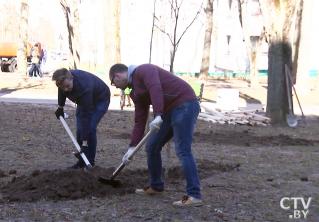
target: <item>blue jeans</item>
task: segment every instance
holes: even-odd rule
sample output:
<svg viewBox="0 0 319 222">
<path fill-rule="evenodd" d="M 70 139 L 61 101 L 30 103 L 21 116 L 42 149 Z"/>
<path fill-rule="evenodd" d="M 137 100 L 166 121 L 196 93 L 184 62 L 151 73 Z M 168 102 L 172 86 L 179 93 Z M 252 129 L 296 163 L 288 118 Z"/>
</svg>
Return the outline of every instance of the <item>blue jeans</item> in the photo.
<svg viewBox="0 0 319 222">
<path fill-rule="evenodd" d="M 95 164 L 95 160 L 97 141 L 97 137 L 96 135 L 97 127 L 100 121 L 106 112 L 107 110 L 109 105 L 109 101 L 105 100 L 101 101 L 99 101 L 96 105 L 94 109 L 90 114 L 91 118 L 89 129 L 89 133 L 87 142 L 88 144 L 88 149 L 84 152 L 90 163 L 93 165 Z M 76 135 L 77 137 L 77 141 L 81 147 L 83 142 L 81 139 L 82 125 L 80 115 L 81 117 L 81 111 L 80 107 L 77 107 L 76 113 L 77 131 Z"/>
<path fill-rule="evenodd" d="M 40 77 L 42 77 L 42 73 L 40 69 L 40 64 L 32 63 L 31 67 L 29 71 L 29 76 L 32 77 L 32 76 L 36 77 L 38 75 Z"/>
<path fill-rule="evenodd" d="M 161 151 L 163 146 L 173 137 L 176 154 L 180 161 L 182 166 L 186 181 L 186 187 L 187 195 L 201 199 L 200 187 L 200 183 L 197 171 L 196 164 L 191 151 L 192 139 L 193 133 L 199 112 L 200 108 L 197 100 L 186 102 L 177 107 L 173 108 L 170 112 L 162 116 L 163 122 L 158 132 L 155 132 L 151 135 L 146 144 L 147 159 L 150 181 L 150 186 L 156 190 L 164 190 L 164 184 L 162 178 L 162 168 Z"/>
</svg>

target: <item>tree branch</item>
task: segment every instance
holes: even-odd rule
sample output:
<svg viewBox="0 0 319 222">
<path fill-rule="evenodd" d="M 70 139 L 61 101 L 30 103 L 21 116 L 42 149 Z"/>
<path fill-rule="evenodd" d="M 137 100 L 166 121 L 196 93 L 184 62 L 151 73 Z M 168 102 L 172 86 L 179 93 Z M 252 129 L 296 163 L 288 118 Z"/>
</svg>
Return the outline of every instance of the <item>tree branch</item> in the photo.
<svg viewBox="0 0 319 222">
<path fill-rule="evenodd" d="M 185 29 L 179 38 L 176 44 L 177 46 L 186 32 L 195 21 L 199 15 L 201 11 L 203 5 L 203 1 L 199 9 L 193 19 L 190 23 Z"/>
<path fill-rule="evenodd" d="M 159 26 L 155 24 L 154 26 L 160 31 L 164 34 L 167 35 L 172 45 L 173 45 L 173 41 L 169 33 L 168 33 L 163 29 L 159 27 Z"/>
</svg>

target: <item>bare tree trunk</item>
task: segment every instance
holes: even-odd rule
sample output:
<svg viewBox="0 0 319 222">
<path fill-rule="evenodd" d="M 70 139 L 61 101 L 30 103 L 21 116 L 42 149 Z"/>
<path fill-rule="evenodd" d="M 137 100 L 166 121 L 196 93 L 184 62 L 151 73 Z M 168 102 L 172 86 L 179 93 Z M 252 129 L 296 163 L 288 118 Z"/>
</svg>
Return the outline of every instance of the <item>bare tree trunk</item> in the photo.
<svg viewBox="0 0 319 222">
<path fill-rule="evenodd" d="M 251 46 L 247 46 L 251 49 L 249 50 L 250 64 L 250 75 L 251 73 L 250 80 L 250 86 L 252 87 L 256 87 L 259 85 L 258 76 L 258 70 L 257 63 L 258 55 L 257 57 L 260 47 L 260 40 L 259 36 L 250 36 L 249 40 L 248 38 L 249 43 L 247 43 Z"/>
<path fill-rule="evenodd" d="M 283 35 L 284 41 L 289 42 L 291 46 L 292 54 L 292 60 L 290 65 L 289 63 L 290 70 L 292 74 L 293 80 L 294 83 L 296 79 L 296 75 L 298 60 L 299 53 L 300 37 L 302 14 L 303 0 L 294 0 L 286 3 L 285 6 L 286 15 L 284 23 L 283 31 Z"/>
<path fill-rule="evenodd" d="M 270 35 L 270 44 L 268 52 L 268 79 L 267 102 L 267 114 L 271 119 L 273 124 L 283 124 L 285 121 L 285 116 L 288 110 L 287 103 L 287 97 L 285 84 L 284 67 L 285 62 L 284 59 L 283 27 L 283 21 L 277 21 L 278 23 L 273 25 L 269 31 Z M 280 3 L 279 5 L 274 4 L 275 18 L 281 18 L 282 8 L 283 7 Z M 286 43 L 286 47 L 289 48 L 289 43 Z"/>
<path fill-rule="evenodd" d="M 152 58 L 152 54 L 153 38 L 154 30 L 155 26 L 156 12 L 156 0 L 152 0 L 154 1 L 153 4 L 153 13 L 152 28 L 151 33 L 150 46 L 149 59 L 149 63 L 151 63 Z"/>
<path fill-rule="evenodd" d="M 74 0 L 72 1 L 73 15 L 72 14 L 73 22 L 73 38 L 74 38 L 72 42 L 73 46 L 72 47 L 74 51 L 73 55 L 73 59 L 74 69 L 79 68 L 80 64 L 80 42 L 79 38 L 80 32 L 79 27 L 80 25 L 79 10 L 78 0 Z"/>
<path fill-rule="evenodd" d="M 174 46 L 172 50 L 171 49 L 170 58 L 170 72 L 173 73 L 174 73 L 174 64 L 176 52 L 176 48 Z"/>
<path fill-rule="evenodd" d="M 180 8 L 182 3 L 182 1 L 180 5 L 178 5 L 178 0 L 175 0 L 173 4 L 171 4 L 171 9 L 173 13 L 172 13 L 174 16 L 174 26 L 172 42 L 172 47 L 170 55 L 170 72 L 173 73 L 174 71 L 174 64 L 176 52 L 178 47 L 177 40 L 177 31 L 179 19 Z"/>
<path fill-rule="evenodd" d="M 309 71 L 312 67 L 312 62 L 309 58 L 309 53 L 309 49 L 313 47 L 314 43 L 312 42 L 317 40 L 319 36 L 318 32 L 313 30 L 315 26 L 318 27 L 319 22 L 318 7 L 318 3 L 317 5 L 318 0 L 308 0 L 303 2 L 302 11 L 303 9 L 301 25 L 300 50 L 298 50 L 298 54 L 301 54 L 298 57 L 298 61 L 296 81 L 296 86 L 298 91 L 302 94 L 308 93 L 312 89 L 318 85 L 319 78 L 314 79 L 309 76 Z"/>
<path fill-rule="evenodd" d="M 179 44 L 182 38 L 198 17 L 202 9 L 202 3 L 199 9 L 196 13 L 195 15 L 188 25 L 185 27 L 180 35 L 178 35 L 177 31 L 179 23 L 180 13 L 180 9 L 183 3 L 183 1 L 173 0 L 169 0 L 170 8 L 170 13 L 172 17 L 173 23 L 174 23 L 172 32 L 169 32 L 156 25 L 155 26 L 163 33 L 168 36 L 169 39 L 171 44 L 170 59 L 170 72 L 174 72 L 174 64 L 176 53 L 178 49 Z"/>
<path fill-rule="evenodd" d="M 208 73 L 210 65 L 210 60 L 211 44 L 212 40 L 213 22 L 213 6 L 214 0 L 207 0 L 207 4 L 205 9 L 206 19 L 206 27 L 204 41 L 203 53 L 200 71 L 200 75 L 205 77 L 206 78 L 208 77 Z"/>
<path fill-rule="evenodd" d="M 69 45 L 69 49 L 71 54 L 71 58 L 70 59 L 72 64 L 70 68 L 76 69 L 79 68 L 80 62 L 80 56 L 79 37 L 80 33 L 79 32 L 79 15 L 78 4 L 79 4 L 77 0 L 60 0 L 60 3 L 63 9 L 66 18 L 66 22 L 68 33 Z"/>
<path fill-rule="evenodd" d="M 19 36 L 19 40 L 17 57 L 18 67 L 18 71 L 24 76 L 28 75 L 27 74 L 27 58 L 28 32 L 28 21 L 29 11 L 28 0 L 21 0 L 20 11 L 20 19 Z"/>
<path fill-rule="evenodd" d="M 105 15 L 105 29 L 104 27 L 105 33 L 105 62 L 107 70 L 115 63 L 119 63 L 121 61 L 120 40 L 120 23 L 121 5 L 121 1 L 117 0 L 107 0 L 109 1 L 104 1 Z"/>
<path fill-rule="evenodd" d="M 115 60 L 116 62 L 120 62 L 121 61 L 120 44 L 121 40 L 120 37 L 120 24 L 121 6 L 121 2 L 120 0 L 116 0 L 115 3 L 115 31 L 116 35 L 115 40 Z"/>
<path fill-rule="evenodd" d="M 249 32 L 249 28 L 247 24 L 248 23 L 247 19 L 249 19 L 247 13 L 247 6 L 248 2 L 243 0 L 237 0 L 238 5 L 238 9 L 239 19 L 243 32 L 244 40 L 246 46 L 247 54 L 249 59 L 250 67 L 250 86 L 254 87 L 259 85 L 258 79 L 257 58 L 260 46 L 260 40 L 259 36 L 252 36 Z"/>
<path fill-rule="evenodd" d="M 299 53 L 301 34 L 302 17 L 303 13 L 303 0 L 299 0 L 299 4 L 298 2 L 296 6 L 296 22 L 295 26 L 294 35 L 295 35 L 292 43 L 292 77 L 294 85 L 296 83 L 298 66 Z"/>
<path fill-rule="evenodd" d="M 182 1 L 179 6 L 178 4 L 178 0 L 175 0 L 173 4 L 171 4 L 171 8 L 174 16 L 174 26 L 172 43 L 172 50 L 170 54 L 171 55 L 170 62 L 170 72 L 173 73 L 174 71 L 174 64 L 176 52 L 178 47 L 177 38 L 177 31 L 179 19 L 180 9 L 182 5 Z"/>
<path fill-rule="evenodd" d="M 272 119 L 272 123 L 276 124 L 280 124 L 284 123 L 288 112 L 288 107 L 287 92 L 285 82 L 285 72 L 284 67 L 286 63 L 291 70 L 292 66 L 292 45 L 290 37 L 291 23 L 291 19 L 295 10 L 296 1 L 290 1 L 260 0 L 260 4 L 262 7 L 262 12 L 265 17 L 265 20 L 270 19 L 268 23 L 265 26 L 270 38 L 269 37 L 270 43 L 268 54 L 268 80 L 267 103 L 267 114 Z"/>
<path fill-rule="evenodd" d="M 285 84 L 284 65 L 287 64 L 291 68 L 291 47 L 290 43 L 284 42 L 281 40 L 277 40 L 277 41 L 273 39 L 270 45 L 268 53 L 268 79 L 267 102 L 267 114 L 271 119 L 273 124 L 284 124 L 286 115 L 288 112 L 287 93 Z"/>
</svg>

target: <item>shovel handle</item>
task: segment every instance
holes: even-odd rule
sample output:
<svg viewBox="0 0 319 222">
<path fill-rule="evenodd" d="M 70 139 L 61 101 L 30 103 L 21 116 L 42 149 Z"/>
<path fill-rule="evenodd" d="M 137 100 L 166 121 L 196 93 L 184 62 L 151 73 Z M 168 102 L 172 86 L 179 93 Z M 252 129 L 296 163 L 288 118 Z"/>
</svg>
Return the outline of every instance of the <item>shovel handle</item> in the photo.
<svg viewBox="0 0 319 222">
<path fill-rule="evenodd" d="M 142 139 L 135 147 L 133 151 L 129 157 L 127 158 L 130 159 L 136 154 L 136 151 L 137 153 L 139 149 L 140 150 L 145 143 L 146 141 L 149 137 L 154 131 L 157 131 L 157 129 L 154 129 L 154 128 L 148 131 L 148 132 Z"/>
<path fill-rule="evenodd" d="M 292 102 L 291 87 L 291 86 L 290 82 L 288 78 L 290 77 L 288 77 L 289 75 L 289 69 L 287 65 L 285 65 L 285 74 L 286 86 L 287 92 L 288 104 L 289 112 L 291 115 L 293 111 Z"/>
<path fill-rule="evenodd" d="M 82 152 L 80 147 L 78 143 L 74 137 L 71 131 L 66 122 L 62 116 L 60 116 L 59 119 L 67 132 L 73 143 L 80 154 L 83 160 L 88 168 L 91 168 L 92 166 L 87 158 L 83 152 Z"/>
<path fill-rule="evenodd" d="M 157 129 L 154 129 L 154 128 L 149 131 L 148 132 L 137 145 L 132 153 L 128 158 L 129 159 L 131 159 L 135 154 L 144 144 L 151 134 L 155 131 L 157 131 Z M 125 166 L 126 165 L 122 162 L 113 173 L 111 177 L 111 180 L 115 179 L 115 178 L 121 171 Z"/>
<path fill-rule="evenodd" d="M 122 162 L 118 167 L 113 173 L 110 179 L 110 180 L 114 180 L 115 178 L 121 171 L 125 166 L 126 165 Z"/>
<path fill-rule="evenodd" d="M 288 74 L 289 81 L 294 91 L 294 93 L 296 97 L 298 104 L 303 118 L 304 116 L 303 110 L 302 108 L 297 94 L 294 84 L 293 85 L 292 80 L 288 66 L 285 64 L 285 70 L 288 70 L 287 76 Z"/>
</svg>

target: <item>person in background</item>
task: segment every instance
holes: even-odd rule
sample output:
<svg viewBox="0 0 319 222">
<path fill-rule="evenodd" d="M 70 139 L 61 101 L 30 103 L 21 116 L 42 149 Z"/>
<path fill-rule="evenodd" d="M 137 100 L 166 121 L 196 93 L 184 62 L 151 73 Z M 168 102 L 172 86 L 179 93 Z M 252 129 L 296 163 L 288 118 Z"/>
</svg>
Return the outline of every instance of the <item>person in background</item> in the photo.
<svg viewBox="0 0 319 222">
<path fill-rule="evenodd" d="M 47 60 L 47 50 L 42 47 L 41 52 L 40 66 L 40 70 L 42 74 L 47 72 L 49 71 L 46 71 L 45 67 Z"/>
<path fill-rule="evenodd" d="M 37 43 L 32 47 L 31 52 L 31 67 L 29 71 L 29 76 L 32 77 L 38 77 L 36 76 L 42 77 L 42 74 L 40 68 L 41 50 L 41 46 Z"/>
</svg>

